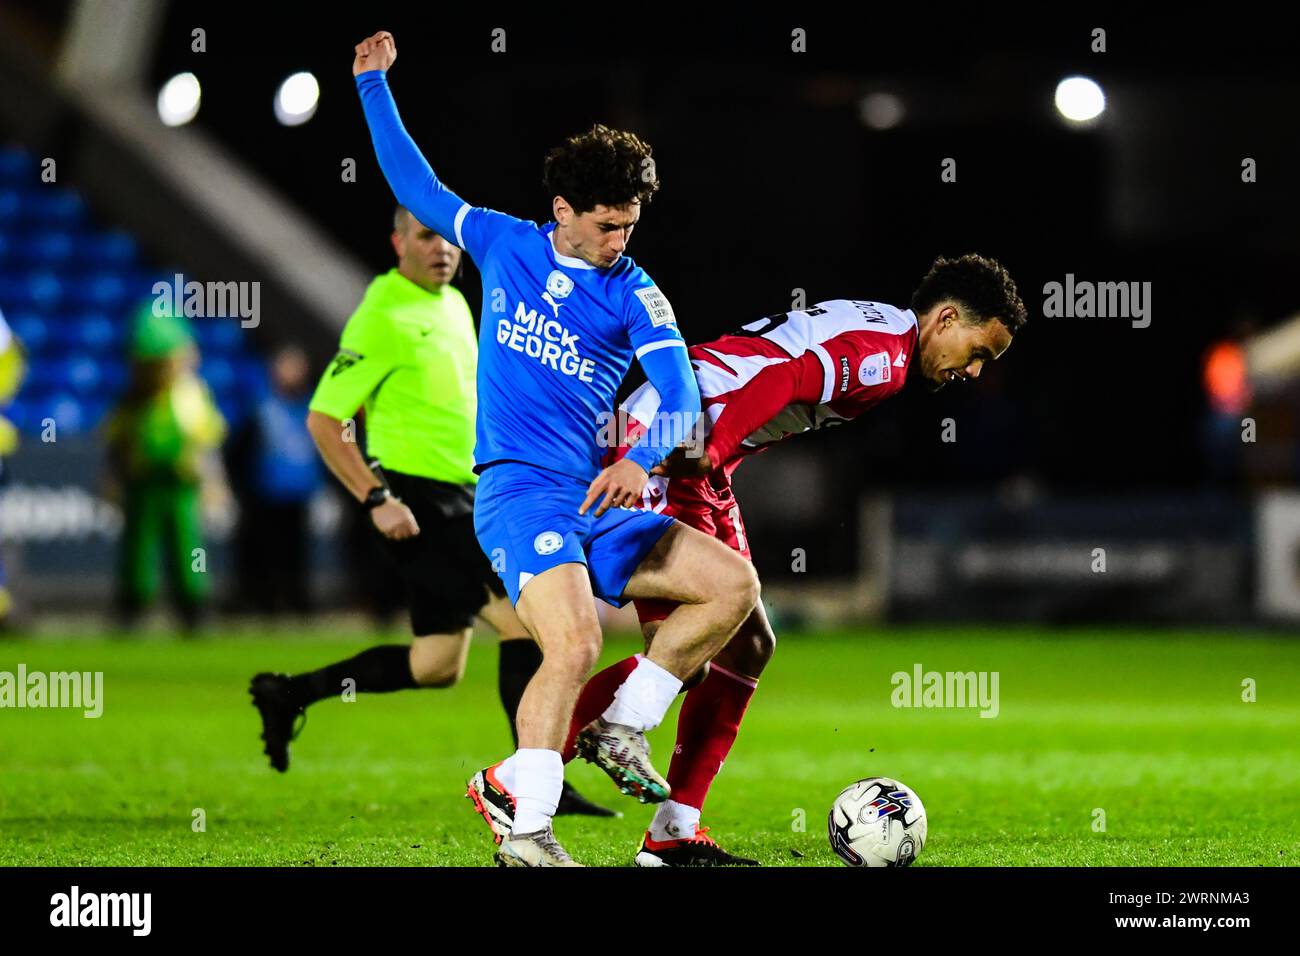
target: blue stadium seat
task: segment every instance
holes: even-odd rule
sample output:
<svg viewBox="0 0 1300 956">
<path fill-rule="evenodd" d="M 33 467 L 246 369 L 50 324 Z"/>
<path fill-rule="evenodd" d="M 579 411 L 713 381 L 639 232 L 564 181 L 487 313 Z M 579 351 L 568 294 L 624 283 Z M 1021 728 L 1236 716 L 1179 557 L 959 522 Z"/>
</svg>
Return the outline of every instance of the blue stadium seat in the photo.
<svg viewBox="0 0 1300 956">
<path fill-rule="evenodd" d="M 65 231 L 39 231 L 10 237 L 7 241 L 6 259 L 18 265 L 33 268 L 49 267 L 61 265 L 73 257 L 74 248 L 73 235 Z"/>
<path fill-rule="evenodd" d="M 85 238 L 83 242 L 78 244 L 78 256 L 88 261 L 94 262 L 96 266 L 103 268 L 112 266 L 127 267 L 133 266 L 138 254 L 136 241 L 127 233 L 119 231 L 107 231 L 93 234 Z"/>
<path fill-rule="evenodd" d="M 125 281 L 119 274 L 111 272 L 87 274 L 69 281 L 69 287 L 66 292 L 67 301 L 75 305 L 88 306 L 106 310 L 123 310 L 131 297 Z"/>
<path fill-rule="evenodd" d="M 27 434 L 31 432 L 30 423 L 30 411 L 25 397 L 20 394 L 3 411 L 4 416 L 11 420 L 20 433 Z"/>
<path fill-rule="evenodd" d="M 73 317 L 70 322 L 75 328 L 75 339 L 80 347 L 90 352 L 100 354 L 117 352 L 124 346 L 125 323 L 121 321 L 115 323 L 107 312 L 90 310 Z"/>
<path fill-rule="evenodd" d="M 44 391 L 26 398 L 24 412 L 26 429 L 29 434 L 37 434 L 43 429 L 43 423 L 46 418 L 52 418 L 60 433 L 76 434 L 88 430 L 87 418 L 84 405 L 76 396 L 64 392 L 54 391 Z"/>
<path fill-rule="evenodd" d="M 49 272 L 32 272 L 0 276 L 0 307 L 16 310 L 27 308 L 53 309 L 59 305 L 63 296 L 63 286 L 56 274 Z"/>
<path fill-rule="evenodd" d="M 84 355 L 66 358 L 63 362 L 63 375 L 70 390 L 81 399 L 92 396 L 99 390 L 103 379 L 98 362 Z"/>
<path fill-rule="evenodd" d="M 66 365 L 62 358 L 39 355 L 32 358 L 29 365 L 27 377 L 24 382 L 24 388 L 30 387 L 44 391 L 66 388 Z"/>
<path fill-rule="evenodd" d="M 36 184 L 14 191 L 18 199 L 15 217 L 18 222 L 39 228 L 68 227 L 77 226 L 86 220 L 86 208 L 84 202 L 77 193 L 51 185 Z M 4 202 L 0 199 L 0 210 L 4 209 Z"/>
<path fill-rule="evenodd" d="M 67 187 L 39 182 L 40 158 L 19 148 L 4 147 L 0 149 L 0 308 L 31 356 L 29 375 L 7 415 L 28 435 L 40 434 L 42 419 L 54 417 L 61 431 L 72 433 L 96 428 L 124 390 L 129 372 L 127 341 L 135 309 L 154 300 L 153 286 L 160 281 L 171 284 L 180 267 L 153 267 L 142 261 L 138 243 L 131 233 L 92 222 L 82 197 Z M 235 318 L 191 318 L 203 359 L 202 373 L 228 420 L 234 423 L 246 415 L 251 400 L 267 390 L 267 370 L 254 348 L 253 338 Z"/>
<path fill-rule="evenodd" d="M 49 327 L 46 321 L 38 311 L 27 309 L 11 312 L 6 309 L 6 319 L 13 332 L 30 353 L 39 353 L 44 349 L 49 336 Z"/>
<path fill-rule="evenodd" d="M 66 358 L 75 353 L 79 354 L 84 351 L 78 335 L 79 327 L 74 321 L 70 321 L 70 315 L 66 313 L 60 313 L 56 320 L 52 322 L 48 348 L 51 357 L 61 357 Z"/>
</svg>

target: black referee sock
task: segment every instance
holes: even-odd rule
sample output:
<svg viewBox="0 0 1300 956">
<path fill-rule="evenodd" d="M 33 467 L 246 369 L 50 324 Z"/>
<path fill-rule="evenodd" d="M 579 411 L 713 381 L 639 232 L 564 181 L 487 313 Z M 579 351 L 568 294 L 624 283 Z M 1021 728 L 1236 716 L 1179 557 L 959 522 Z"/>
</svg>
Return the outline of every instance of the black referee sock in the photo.
<svg viewBox="0 0 1300 956">
<path fill-rule="evenodd" d="M 518 748 L 518 733 L 516 723 L 517 713 L 522 696 L 527 685 L 542 663 L 543 655 L 539 646 L 531 638 L 500 640 L 498 683 L 500 698 L 509 720 L 514 744 Z"/>
<path fill-rule="evenodd" d="M 343 693 L 343 680 L 352 678 L 357 692 L 387 692 L 417 688 L 410 666 L 410 645 L 382 645 L 370 648 L 349 659 L 289 679 L 289 692 L 297 704 L 303 706 Z"/>
</svg>

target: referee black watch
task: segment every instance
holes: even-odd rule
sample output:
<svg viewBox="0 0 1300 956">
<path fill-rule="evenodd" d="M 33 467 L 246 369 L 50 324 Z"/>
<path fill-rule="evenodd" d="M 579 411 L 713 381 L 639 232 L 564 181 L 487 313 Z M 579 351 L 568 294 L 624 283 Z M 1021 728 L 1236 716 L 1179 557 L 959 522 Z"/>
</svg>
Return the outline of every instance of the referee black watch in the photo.
<svg viewBox="0 0 1300 956">
<path fill-rule="evenodd" d="M 382 485 L 371 487 L 363 503 L 367 511 L 372 511 L 377 507 L 382 505 L 392 498 L 389 489 Z"/>
</svg>

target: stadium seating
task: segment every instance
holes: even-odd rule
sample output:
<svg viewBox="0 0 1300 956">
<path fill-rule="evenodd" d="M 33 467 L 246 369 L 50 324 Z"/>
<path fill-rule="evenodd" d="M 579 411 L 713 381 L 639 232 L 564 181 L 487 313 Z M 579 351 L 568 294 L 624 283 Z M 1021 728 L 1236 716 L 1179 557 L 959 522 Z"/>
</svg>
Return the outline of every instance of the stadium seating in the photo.
<svg viewBox="0 0 1300 956">
<path fill-rule="evenodd" d="M 157 268 L 145 259 L 131 234 L 96 223 L 84 200 L 70 187 L 41 183 L 39 159 L 19 148 L 0 145 L 0 310 L 30 355 L 29 375 L 7 414 L 24 434 L 40 435 L 44 419 L 53 418 L 63 434 L 95 430 L 125 384 L 128 371 L 125 348 L 131 314 L 141 302 L 151 297 L 154 282 L 184 271 L 174 267 Z M 251 400 L 266 387 L 266 370 L 250 339 L 233 319 L 197 318 L 192 321 L 202 358 L 201 370 L 227 420 L 233 424 L 242 418 Z"/>
</svg>

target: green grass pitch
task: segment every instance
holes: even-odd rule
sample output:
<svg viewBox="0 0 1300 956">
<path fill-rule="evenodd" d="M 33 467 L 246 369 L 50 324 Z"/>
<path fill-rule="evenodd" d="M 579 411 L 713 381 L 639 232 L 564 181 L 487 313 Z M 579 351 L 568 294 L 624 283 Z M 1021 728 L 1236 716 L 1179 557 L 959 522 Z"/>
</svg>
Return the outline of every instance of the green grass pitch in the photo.
<svg viewBox="0 0 1300 956">
<path fill-rule="evenodd" d="M 776 866 L 838 865 L 827 844 L 824 818 L 836 792 L 859 777 L 895 776 L 919 792 L 929 814 L 929 840 L 916 865 L 1290 865 L 1300 859 L 1300 640 L 1212 633 L 880 628 L 859 633 L 795 634 L 783 637 L 706 809 L 704 822 L 725 847 Z M 0 710 L 0 865 L 488 865 L 494 847 L 462 791 L 468 775 L 509 752 L 509 734 L 496 697 L 494 642 L 475 644 L 466 681 L 454 689 L 371 695 L 316 704 L 285 776 L 272 772 L 260 753 L 257 718 L 245 688 L 256 670 L 303 671 L 355 653 L 373 638 L 287 637 L 282 634 L 191 642 L 78 639 L 0 643 L 0 671 L 104 671 L 104 713 L 96 720 L 70 710 Z M 586 794 L 625 811 L 621 820 L 560 819 L 556 832 L 577 859 L 588 864 L 630 865 L 652 810 L 619 795 L 600 772 L 578 762 L 569 776 Z M 919 663 L 928 671 L 998 671 L 1001 712 L 987 720 L 975 710 L 894 708 L 890 675 Z M 663 772 L 672 750 L 675 710 L 651 739 Z M 604 661 L 630 653 L 633 641 L 610 639 Z M 1256 681 L 1256 702 L 1241 699 L 1245 678 Z M 207 818 L 203 833 L 192 827 L 196 808 Z"/>
</svg>

